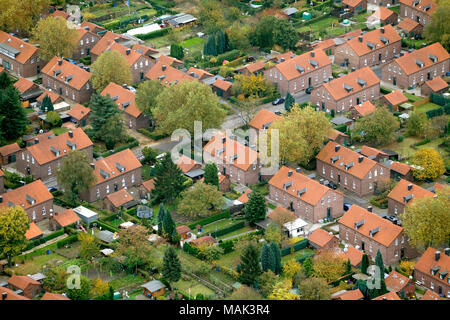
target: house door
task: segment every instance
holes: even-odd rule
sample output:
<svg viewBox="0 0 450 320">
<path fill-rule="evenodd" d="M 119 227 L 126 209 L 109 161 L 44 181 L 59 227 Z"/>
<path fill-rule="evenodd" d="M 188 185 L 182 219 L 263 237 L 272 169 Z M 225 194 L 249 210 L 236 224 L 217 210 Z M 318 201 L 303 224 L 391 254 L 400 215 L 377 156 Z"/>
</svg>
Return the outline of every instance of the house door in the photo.
<svg viewBox="0 0 450 320">
<path fill-rule="evenodd" d="M 311 87 L 311 79 L 309 76 L 308 81 L 308 87 Z"/>
<path fill-rule="evenodd" d="M 420 22 L 420 17 L 418 16 L 416 16 L 416 20 L 419 24 Z"/>
<path fill-rule="evenodd" d="M 379 54 L 378 57 L 379 62 L 381 62 L 382 58 L 382 54 Z"/>
<path fill-rule="evenodd" d="M 340 184 L 340 175 L 338 173 L 338 184 Z"/>
<path fill-rule="evenodd" d="M 62 95 L 63 93 L 62 88 L 59 88 L 59 95 Z"/>
<path fill-rule="evenodd" d="M 365 244 L 362 240 L 361 245 L 361 250 L 364 251 L 365 251 Z"/>
<path fill-rule="evenodd" d="M 356 99 L 356 102 L 359 106 L 360 102 L 360 98 L 358 96 Z"/>
<path fill-rule="evenodd" d="M 393 85 L 395 86 L 397 82 L 396 79 L 395 75 L 393 78 Z"/>
<path fill-rule="evenodd" d="M 331 207 L 328 207 L 327 210 L 327 218 L 330 219 L 331 219 Z"/>
<path fill-rule="evenodd" d="M 116 182 L 114 185 L 114 192 L 117 192 L 118 190 L 118 186 Z"/>
<path fill-rule="evenodd" d="M 429 71 L 427 74 L 427 80 L 431 80 L 431 74 Z"/>
<path fill-rule="evenodd" d="M 89 56 L 90 54 L 90 48 L 87 48 L 86 51 L 86 55 Z"/>
<path fill-rule="evenodd" d="M 142 81 L 144 78 L 144 73 L 142 72 L 140 72 L 140 80 Z"/>
<path fill-rule="evenodd" d="M 84 118 L 82 121 L 82 126 L 85 126 L 86 125 L 86 121 Z"/>
<path fill-rule="evenodd" d="M 326 103 L 322 102 L 321 103 L 322 110 L 325 110 L 325 104 Z"/>
<path fill-rule="evenodd" d="M 223 167 L 223 174 L 226 175 L 226 169 L 227 168 Z"/>
<path fill-rule="evenodd" d="M 40 67 L 38 64 L 37 69 L 37 74 L 40 74 Z"/>
<path fill-rule="evenodd" d="M 441 297 L 443 295 L 442 288 L 440 285 L 438 288 L 438 292 Z"/>
<path fill-rule="evenodd" d="M 289 207 L 289 208 L 292 212 L 293 210 L 294 212 L 293 203 L 291 200 Z"/>
<path fill-rule="evenodd" d="M 8 164 L 12 162 L 12 156 L 8 156 Z"/>
<path fill-rule="evenodd" d="M 405 251 L 404 248 L 401 248 L 400 258 L 403 259 L 405 255 Z"/>
</svg>

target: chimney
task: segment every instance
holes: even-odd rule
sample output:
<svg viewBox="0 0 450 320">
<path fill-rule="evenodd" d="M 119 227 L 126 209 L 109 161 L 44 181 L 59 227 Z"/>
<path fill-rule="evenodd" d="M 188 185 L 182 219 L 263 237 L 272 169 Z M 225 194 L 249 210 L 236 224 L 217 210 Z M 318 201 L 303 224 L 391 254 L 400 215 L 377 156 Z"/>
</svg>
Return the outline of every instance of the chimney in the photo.
<svg viewBox="0 0 450 320">
<path fill-rule="evenodd" d="M 373 207 L 372 206 L 368 206 L 367 209 L 368 210 L 366 211 L 373 212 Z"/>
<path fill-rule="evenodd" d="M 61 58 L 59 61 L 58 59 L 58 65 L 62 65 L 62 61 L 63 62 Z"/>
<path fill-rule="evenodd" d="M 311 51 L 310 53 L 311 57 L 314 57 L 315 55 L 314 51 Z"/>
<path fill-rule="evenodd" d="M 2 295 L 2 300 L 6 300 L 7 296 L 7 292 L 3 292 Z"/>
<path fill-rule="evenodd" d="M 162 67 L 162 71 L 165 71 L 166 69 L 166 65 L 163 65 Z"/>
<path fill-rule="evenodd" d="M 440 251 L 436 251 L 435 254 L 435 261 L 439 261 L 440 257 Z"/>
<path fill-rule="evenodd" d="M 384 27 L 381 27 L 380 30 L 383 35 L 385 32 L 385 31 Z"/>
<path fill-rule="evenodd" d="M 299 166 L 297 169 L 296 167 L 296 172 L 299 173 L 301 173 L 301 169 Z"/>
<path fill-rule="evenodd" d="M 340 145 L 336 145 L 335 148 L 335 152 L 338 152 L 340 148 Z"/>
<path fill-rule="evenodd" d="M 0 196 L 0 203 L 3 203 L 3 198 L 4 197 Z"/>
<path fill-rule="evenodd" d="M 131 53 L 131 49 L 127 49 L 126 51 L 126 55 L 129 55 Z"/>
<path fill-rule="evenodd" d="M 412 184 L 408 184 L 408 188 L 407 186 L 408 190 L 411 190 L 413 186 Z"/>
<path fill-rule="evenodd" d="M 288 177 L 291 177 L 293 173 L 292 170 L 289 170 L 288 173 Z"/>
<path fill-rule="evenodd" d="M 365 156 L 359 156 L 358 159 L 358 163 L 361 163 L 363 161 L 364 157 Z"/>
<path fill-rule="evenodd" d="M 363 37 L 361 36 L 358 37 L 359 42 L 363 42 Z"/>
<path fill-rule="evenodd" d="M 90 165 L 92 169 L 95 169 L 95 165 L 96 164 L 92 163 Z"/>
<path fill-rule="evenodd" d="M 450 256 L 450 248 L 445 248 L 445 251 L 444 251 L 447 256 Z"/>
<path fill-rule="evenodd" d="M 72 131 L 68 131 L 68 134 L 70 138 L 73 138 L 73 132 Z"/>
<path fill-rule="evenodd" d="M 34 139 L 34 144 L 38 144 L 39 143 L 39 139 L 37 138 Z"/>
</svg>

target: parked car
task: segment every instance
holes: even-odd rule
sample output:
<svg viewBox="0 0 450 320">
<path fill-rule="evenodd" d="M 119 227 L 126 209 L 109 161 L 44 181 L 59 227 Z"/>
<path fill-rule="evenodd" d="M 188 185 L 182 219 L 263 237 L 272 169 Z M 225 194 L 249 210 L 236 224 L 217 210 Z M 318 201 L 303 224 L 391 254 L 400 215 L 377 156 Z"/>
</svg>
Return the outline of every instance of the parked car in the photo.
<svg viewBox="0 0 450 320">
<path fill-rule="evenodd" d="M 397 217 L 393 215 L 391 215 L 387 217 L 388 220 L 397 225 L 401 225 L 401 220 Z"/>
<path fill-rule="evenodd" d="M 344 203 L 343 207 L 344 209 L 344 211 L 348 211 L 352 205 L 351 203 Z"/>
<path fill-rule="evenodd" d="M 49 186 L 48 191 L 52 193 L 57 191 L 59 190 L 55 187 L 50 187 Z"/>
<path fill-rule="evenodd" d="M 335 183 L 331 181 L 329 181 L 328 186 L 329 187 L 333 189 L 334 190 L 336 190 L 338 187 L 339 186 Z"/>
<path fill-rule="evenodd" d="M 308 87 L 305 91 L 306 94 L 310 94 L 312 92 L 313 88 L 314 87 Z"/>
<path fill-rule="evenodd" d="M 279 98 L 275 100 L 272 102 L 272 105 L 277 105 L 281 104 L 285 102 L 285 99 L 283 98 Z"/>
</svg>

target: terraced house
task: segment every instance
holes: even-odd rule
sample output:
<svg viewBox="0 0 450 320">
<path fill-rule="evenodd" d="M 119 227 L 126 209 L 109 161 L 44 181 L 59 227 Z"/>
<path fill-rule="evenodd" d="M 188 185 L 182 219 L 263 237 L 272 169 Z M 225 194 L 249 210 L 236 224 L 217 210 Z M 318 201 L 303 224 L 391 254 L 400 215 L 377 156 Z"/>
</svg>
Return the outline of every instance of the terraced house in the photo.
<svg viewBox="0 0 450 320">
<path fill-rule="evenodd" d="M 23 208 L 27 214 L 30 222 L 38 222 L 48 217 L 53 210 L 53 196 L 41 180 L 37 180 L 6 193 L 0 196 L 0 208 L 5 208 L 17 206 Z"/>
<path fill-rule="evenodd" d="M 90 56 L 90 51 L 101 38 L 100 36 L 93 32 L 89 31 L 89 26 L 84 26 L 86 27 L 77 28 L 77 37 L 76 42 L 78 43 L 78 47 L 77 48 L 73 54 L 72 58 L 77 60 L 83 57 Z"/>
<path fill-rule="evenodd" d="M 363 32 L 358 36 L 336 47 L 334 64 L 342 64 L 350 68 L 360 69 L 369 66 L 383 64 L 399 56 L 401 51 L 401 37 L 391 25 L 387 25 L 385 26 L 366 33 Z"/>
<path fill-rule="evenodd" d="M 40 59 L 39 55 L 39 49 L 31 44 L 0 30 L 0 65 L 6 70 L 20 77 L 31 77 L 40 73 L 46 62 Z"/>
<path fill-rule="evenodd" d="M 265 79 L 276 84 L 282 96 L 286 95 L 287 91 L 293 94 L 306 90 L 306 89 L 318 86 L 325 82 L 329 81 L 332 77 L 332 72 L 331 61 L 322 49 L 317 49 L 288 59 L 264 71 Z"/>
<path fill-rule="evenodd" d="M 401 179 L 388 195 L 388 213 L 391 215 L 398 215 L 403 213 L 406 206 L 412 203 L 414 199 L 418 199 L 426 197 L 433 197 L 436 195 L 434 193 L 423 188 L 407 180 Z"/>
<path fill-rule="evenodd" d="M 236 183 L 244 185 L 249 185 L 258 183 L 262 178 L 260 174 L 261 166 L 259 162 L 259 154 L 242 143 L 232 138 L 218 132 L 203 148 L 204 154 L 204 162 L 212 161 L 216 164 L 220 173 L 228 177 L 232 183 Z"/>
<path fill-rule="evenodd" d="M 438 5 L 434 1 L 430 0 L 400 0 L 400 16 L 405 18 L 409 18 L 419 23 L 424 26 L 431 21 L 431 17 L 434 11 L 437 9 Z"/>
<path fill-rule="evenodd" d="M 363 196 L 374 193 L 378 181 L 390 177 L 389 168 L 361 154 L 351 150 L 332 141 L 329 141 L 316 157 L 317 163 L 316 169 L 318 174 L 324 178 L 336 183 L 345 189 L 351 191 L 359 196 Z"/>
<path fill-rule="evenodd" d="M 103 200 L 105 197 L 122 189 L 128 189 L 135 186 L 136 187 L 141 185 L 141 172 L 142 166 L 138 159 L 134 155 L 130 149 L 127 149 L 91 163 L 91 166 L 97 179 L 94 185 L 87 191 L 81 195 L 81 199 L 89 202 L 93 202 L 99 200 Z"/>
<path fill-rule="evenodd" d="M 394 224 L 388 220 L 381 217 L 376 214 L 354 204 L 338 221 L 339 227 L 339 239 L 346 244 L 353 245 L 356 249 L 361 250 L 367 254 L 374 261 L 378 250 L 381 252 L 385 265 L 397 264 L 399 260 L 405 258 L 413 258 L 417 256 L 417 252 L 409 246 L 406 236 L 402 227 Z"/>
<path fill-rule="evenodd" d="M 42 85 L 52 91 L 66 98 L 82 104 L 90 100 L 93 90 L 90 80 L 91 74 L 85 70 L 61 58 L 55 56 L 50 61 L 42 70 Z"/>
<path fill-rule="evenodd" d="M 320 220 L 326 218 L 336 218 L 342 215 L 343 211 L 343 196 L 340 192 L 333 190 L 306 176 L 301 173 L 284 166 L 269 180 L 269 195 L 270 199 L 280 204 L 284 207 L 295 213 L 297 217 L 304 219 L 312 223 L 316 223 Z"/>
<path fill-rule="evenodd" d="M 62 158 L 66 156 L 71 150 L 84 150 L 89 156 L 91 160 L 93 156 L 93 143 L 80 127 L 76 129 L 62 134 L 58 136 L 51 135 L 41 138 L 35 138 L 33 145 L 29 146 L 18 155 L 16 164 L 18 171 L 26 175 L 32 175 L 37 179 L 48 180 L 49 178 L 56 177 L 57 170 L 61 165 Z"/>
<path fill-rule="evenodd" d="M 336 113 L 343 113 L 349 111 L 355 106 L 363 103 L 367 101 L 377 100 L 380 96 L 380 81 L 374 72 L 369 67 L 365 67 L 324 84 L 314 89 L 311 94 L 311 102 L 323 111 L 330 112 L 332 110 Z"/>
<path fill-rule="evenodd" d="M 146 73 L 145 77 L 150 80 L 159 81 L 162 85 L 167 86 L 174 84 L 178 84 L 184 81 L 193 81 L 197 80 L 197 79 L 177 69 L 166 63 L 163 58 L 163 60 L 158 62 Z"/>
<path fill-rule="evenodd" d="M 150 123 L 150 118 L 140 110 L 137 106 L 135 102 L 135 94 L 126 88 L 125 88 L 112 82 L 101 92 L 101 95 L 111 97 L 118 106 L 120 110 L 123 110 L 125 118 L 125 124 L 128 128 L 137 130 L 143 128 L 149 127 Z"/>
<path fill-rule="evenodd" d="M 445 76 L 450 70 L 450 55 L 440 43 L 435 43 L 420 49 L 396 59 L 390 63 L 382 67 L 382 80 L 404 89 L 415 88 L 422 85 L 425 82 L 439 76 Z"/>
</svg>

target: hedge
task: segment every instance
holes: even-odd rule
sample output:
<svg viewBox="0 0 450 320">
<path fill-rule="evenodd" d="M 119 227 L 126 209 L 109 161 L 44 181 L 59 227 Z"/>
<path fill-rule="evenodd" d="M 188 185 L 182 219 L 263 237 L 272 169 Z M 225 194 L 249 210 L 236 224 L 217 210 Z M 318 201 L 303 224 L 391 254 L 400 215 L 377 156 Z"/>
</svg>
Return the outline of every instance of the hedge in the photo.
<svg viewBox="0 0 450 320">
<path fill-rule="evenodd" d="M 119 229 L 114 227 L 110 225 L 105 223 L 98 220 L 96 221 L 94 222 L 96 222 L 98 227 L 102 227 L 102 229 L 105 229 L 111 232 L 119 232 Z"/>
<path fill-rule="evenodd" d="M 156 141 L 165 138 L 169 136 L 166 134 L 155 134 L 155 133 L 150 131 L 147 129 L 142 128 L 138 130 L 140 133 Z"/>
<path fill-rule="evenodd" d="M 245 226 L 245 222 L 243 221 L 241 221 L 228 227 L 221 229 L 211 233 L 211 236 L 215 238 L 232 232 L 239 229 L 243 228 Z"/>
<path fill-rule="evenodd" d="M 199 225 L 203 226 L 210 223 L 223 219 L 231 217 L 230 216 L 230 212 L 231 211 L 227 210 L 222 211 L 222 212 L 203 219 L 192 223 L 187 226 L 191 229 L 191 230 L 196 228 L 197 225 Z"/>
<path fill-rule="evenodd" d="M 335 130 L 339 131 L 343 133 L 346 133 L 347 131 L 347 126 L 344 124 L 342 124 L 337 126 L 336 125 Z"/>
<path fill-rule="evenodd" d="M 291 246 L 281 249 L 281 256 L 284 256 L 290 254 L 290 253 L 298 251 L 305 248 L 308 244 L 308 242 L 307 238 L 296 243 Z M 292 250 L 293 248 L 293 252 Z"/>
<path fill-rule="evenodd" d="M 449 104 L 450 104 L 450 98 L 447 98 L 442 95 L 431 92 L 430 95 L 430 102 L 437 104 L 441 106 L 443 106 Z"/>
<path fill-rule="evenodd" d="M 438 108 L 426 111 L 426 115 L 428 118 L 432 118 L 438 116 L 440 116 L 444 114 L 444 108 L 440 107 L 441 108 Z"/>
<path fill-rule="evenodd" d="M 137 38 L 141 40 L 146 40 L 155 38 L 163 36 L 168 33 L 171 28 L 172 27 L 166 27 L 168 28 L 164 28 L 154 31 L 150 32 L 146 34 L 140 34 L 136 35 Z"/>
<path fill-rule="evenodd" d="M 133 137 L 133 141 L 125 145 L 120 146 L 116 148 L 111 152 L 110 150 L 106 151 L 101 154 L 102 157 L 107 157 L 112 154 L 120 152 L 127 149 L 131 149 L 135 147 L 139 146 L 139 141 L 134 138 Z"/>
<path fill-rule="evenodd" d="M 32 241 L 28 242 L 28 243 L 26 246 L 25 251 L 29 250 L 37 246 L 45 243 L 48 241 L 64 234 L 64 229 L 61 229 L 48 235 Z"/>
<path fill-rule="evenodd" d="M 384 87 L 380 87 L 380 92 L 383 94 L 388 94 L 392 92 L 393 91 Z"/>
<path fill-rule="evenodd" d="M 227 240 L 219 243 L 219 247 L 223 249 L 224 250 L 224 254 L 230 253 L 230 252 L 234 251 L 234 242 L 231 240 Z"/>
<path fill-rule="evenodd" d="M 79 240 L 77 234 L 74 234 L 68 237 L 58 241 L 57 244 L 57 248 L 61 248 L 66 245 L 69 244 L 73 243 Z"/>
<path fill-rule="evenodd" d="M 194 256 L 194 257 L 198 257 L 198 255 L 200 251 L 198 248 L 192 246 L 187 242 L 186 241 L 183 245 L 183 251 Z"/>
</svg>

